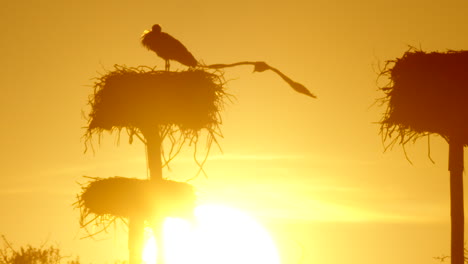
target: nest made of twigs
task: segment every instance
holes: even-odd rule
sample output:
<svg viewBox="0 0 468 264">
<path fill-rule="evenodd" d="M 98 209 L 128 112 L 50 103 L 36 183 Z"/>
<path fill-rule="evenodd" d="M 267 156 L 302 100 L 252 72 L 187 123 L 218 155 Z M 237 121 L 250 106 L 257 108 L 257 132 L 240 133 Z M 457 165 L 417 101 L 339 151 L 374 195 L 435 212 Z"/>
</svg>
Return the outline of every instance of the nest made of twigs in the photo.
<svg viewBox="0 0 468 264">
<path fill-rule="evenodd" d="M 101 178 L 88 178 L 92 179 L 87 183 L 82 185 L 82 192 L 78 196 L 75 206 L 80 209 L 80 226 L 85 227 L 94 222 L 98 225 L 105 228 L 119 218 L 126 218 L 137 217 L 150 221 L 158 218 L 171 217 L 187 218 L 190 219 L 193 215 L 196 198 L 193 187 L 187 183 L 165 180 L 155 181 L 121 177 Z"/>
<path fill-rule="evenodd" d="M 103 131 L 117 131 L 120 136 L 121 129 L 126 129 L 129 135 L 129 142 L 132 143 L 134 134 L 144 141 L 145 137 L 142 131 L 157 128 L 162 140 L 166 138 L 170 139 L 170 149 L 167 153 L 166 161 L 171 160 L 184 145 L 198 142 L 201 130 L 206 131 L 208 135 L 207 141 L 210 148 L 212 142 L 218 143 L 217 137 L 222 137 L 220 126 L 222 122 L 221 113 L 226 103 L 226 99 L 231 100 L 231 95 L 227 94 L 224 87 L 225 83 L 222 73 L 218 70 L 191 69 L 179 72 L 162 71 L 143 66 L 135 67 L 128 67 L 121 65 L 115 65 L 113 70 L 106 73 L 97 78 L 94 87 L 94 93 L 88 98 L 91 109 L 89 113 L 85 136 L 85 142 L 86 150 L 92 143 L 92 136 L 96 134 L 100 136 Z M 203 163 L 197 161 L 197 165 Z"/>
<path fill-rule="evenodd" d="M 89 115 L 89 122 L 88 129 L 92 131 L 97 129 L 110 130 L 114 128 L 133 127 L 141 128 L 146 126 L 163 125 L 176 125 L 182 130 L 198 130 L 209 127 L 216 126 L 220 121 L 218 116 L 223 104 L 222 100 L 225 94 L 223 86 L 224 82 L 221 75 L 198 69 L 178 72 L 159 71 L 146 67 L 139 67 L 133 68 L 115 64 L 115 69 L 99 77 L 94 86 L 94 93 L 90 98 L 91 111 Z"/>
<path fill-rule="evenodd" d="M 400 58 L 387 62 L 379 77 L 385 77 L 389 79 L 388 84 L 380 88 L 386 95 L 380 101 L 388 107 L 381 121 L 381 130 L 384 140 L 390 140 L 390 146 L 396 143 L 403 144 L 425 135 L 436 134 L 440 135 L 444 138 L 456 137 L 462 140 L 464 144 L 468 145 L 468 51 L 462 51 L 434 52 L 428 53 L 411 48 Z"/>
</svg>

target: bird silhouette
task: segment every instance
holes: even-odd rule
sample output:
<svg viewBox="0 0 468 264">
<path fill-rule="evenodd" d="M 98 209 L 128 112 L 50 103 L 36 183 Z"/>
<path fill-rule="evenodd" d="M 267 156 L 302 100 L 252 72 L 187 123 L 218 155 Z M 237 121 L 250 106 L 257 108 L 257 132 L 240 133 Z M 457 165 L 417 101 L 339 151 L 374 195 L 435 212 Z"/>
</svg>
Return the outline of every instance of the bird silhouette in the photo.
<svg viewBox="0 0 468 264">
<path fill-rule="evenodd" d="M 281 77 L 284 81 L 288 83 L 292 89 L 299 93 L 306 95 L 313 98 L 318 98 L 313 94 L 303 85 L 299 83 L 294 81 L 277 69 L 273 67 L 262 61 L 250 62 L 252 61 L 242 61 L 244 62 L 240 62 L 229 64 L 214 64 L 206 66 L 204 67 L 209 68 L 218 69 L 222 68 L 231 67 L 242 65 L 253 65 L 254 67 L 253 73 L 254 72 L 263 72 L 267 70 L 270 70 L 274 72 Z"/>
<path fill-rule="evenodd" d="M 182 43 L 170 35 L 166 33 L 161 31 L 161 27 L 158 23 L 152 26 L 152 31 L 145 30 L 142 36 L 141 41 L 142 45 L 149 50 L 153 51 L 160 57 L 165 60 L 165 70 L 169 72 L 170 66 L 170 60 L 175 60 L 182 64 L 190 67 L 194 67 L 198 65 L 198 62 Z"/>
</svg>

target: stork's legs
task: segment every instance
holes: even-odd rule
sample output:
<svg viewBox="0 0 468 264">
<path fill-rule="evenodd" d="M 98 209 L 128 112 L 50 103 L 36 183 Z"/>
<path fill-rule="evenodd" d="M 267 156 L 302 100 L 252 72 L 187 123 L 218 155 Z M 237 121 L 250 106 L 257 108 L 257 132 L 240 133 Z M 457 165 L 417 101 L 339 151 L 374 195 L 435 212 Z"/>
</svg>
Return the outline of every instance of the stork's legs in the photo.
<svg viewBox="0 0 468 264">
<path fill-rule="evenodd" d="M 168 71 L 170 70 L 170 60 L 165 60 L 165 70 Z"/>
</svg>

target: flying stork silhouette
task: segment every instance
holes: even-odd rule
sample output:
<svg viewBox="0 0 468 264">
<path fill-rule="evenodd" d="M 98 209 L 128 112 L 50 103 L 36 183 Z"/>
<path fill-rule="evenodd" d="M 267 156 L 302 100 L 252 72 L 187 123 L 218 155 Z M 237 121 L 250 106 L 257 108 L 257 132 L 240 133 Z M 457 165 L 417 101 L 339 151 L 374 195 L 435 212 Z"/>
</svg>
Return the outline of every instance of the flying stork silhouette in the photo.
<svg viewBox="0 0 468 264">
<path fill-rule="evenodd" d="M 267 70 L 270 70 L 274 72 L 278 75 L 286 82 L 290 85 L 291 88 L 297 92 L 313 98 L 317 98 L 316 95 L 312 94 L 305 86 L 299 83 L 294 81 L 277 69 L 269 65 L 262 61 L 250 62 L 252 61 L 241 61 L 243 62 L 239 62 L 230 64 L 214 64 L 206 66 L 204 67 L 209 68 L 218 69 L 222 68 L 231 67 L 242 65 L 253 65 L 254 67 L 253 73 L 254 72 L 263 72 Z"/>
<path fill-rule="evenodd" d="M 170 66 L 170 60 L 174 60 L 180 63 L 190 67 L 194 67 L 198 65 L 198 62 L 182 43 L 170 35 L 166 33 L 161 31 L 161 27 L 158 23 L 152 26 L 152 31 L 145 30 L 142 36 L 141 42 L 143 46 L 149 50 L 153 51 L 160 57 L 165 60 L 165 70 L 169 72 Z"/>
</svg>

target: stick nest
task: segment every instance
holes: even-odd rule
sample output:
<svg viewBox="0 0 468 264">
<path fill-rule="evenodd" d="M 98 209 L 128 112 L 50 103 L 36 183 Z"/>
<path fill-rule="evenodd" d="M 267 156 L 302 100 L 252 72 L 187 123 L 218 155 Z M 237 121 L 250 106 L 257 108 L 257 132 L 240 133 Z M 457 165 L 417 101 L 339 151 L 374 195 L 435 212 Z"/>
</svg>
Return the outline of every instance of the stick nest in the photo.
<svg viewBox="0 0 468 264">
<path fill-rule="evenodd" d="M 138 217 L 149 221 L 166 217 L 192 218 L 196 199 L 193 187 L 187 183 L 165 180 L 155 181 L 121 177 L 101 178 L 90 178 L 91 180 L 86 184 L 82 184 L 82 191 L 78 198 L 75 206 L 80 209 L 80 225 L 85 228 L 93 222 L 97 225 L 105 229 L 116 220 L 120 218 Z"/>
<path fill-rule="evenodd" d="M 129 68 L 124 66 L 116 65 L 114 70 L 98 78 L 94 86 L 94 95 L 89 99 L 92 110 L 89 116 L 88 131 L 99 130 L 110 130 L 114 128 L 133 127 L 138 128 L 157 125 L 176 125 L 182 130 L 198 130 L 215 126 L 220 123 L 218 115 L 222 107 L 222 99 L 224 95 L 223 81 L 221 76 L 201 70 L 191 70 L 179 72 L 159 71 L 145 67 Z"/>
<path fill-rule="evenodd" d="M 88 122 L 85 135 L 85 142 L 86 150 L 92 143 L 91 139 L 94 134 L 101 135 L 103 131 L 118 131 L 118 135 L 125 128 L 129 135 L 129 143 L 132 144 L 134 134 L 146 144 L 142 130 L 152 131 L 157 127 L 162 140 L 169 138 L 171 142 L 170 150 L 165 155 L 166 164 L 176 156 L 184 144 L 197 143 L 202 130 L 207 131 L 208 153 L 212 142 L 218 143 L 217 137 L 222 137 L 220 127 L 222 123 L 221 112 L 224 108 L 227 99 L 231 100 L 231 95 L 227 94 L 224 87 L 225 82 L 221 71 L 217 70 L 206 71 L 201 69 L 189 70 L 180 72 L 160 71 L 145 66 L 131 67 L 115 65 L 114 70 L 106 73 L 97 78 L 94 87 L 94 92 L 89 98 L 89 103 L 91 110 L 87 118 Z"/>
<path fill-rule="evenodd" d="M 390 140 L 389 146 L 398 143 L 403 145 L 422 136 L 433 134 L 439 134 L 444 138 L 457 137 L 463 141 L 464 145 L 468 145 L 468 51 L 449 51 L 444 53 L 436 52 L 428 53 L 411 48 L 400 58 L 387 62 L 379 77 L 385 77 L 389 79 L 388 84 L 380 88 L 386 95 L 379 102 L 387 105 L 387 109 L 381 121 L 381 132 L 384 141 Z"/>
</svg>

